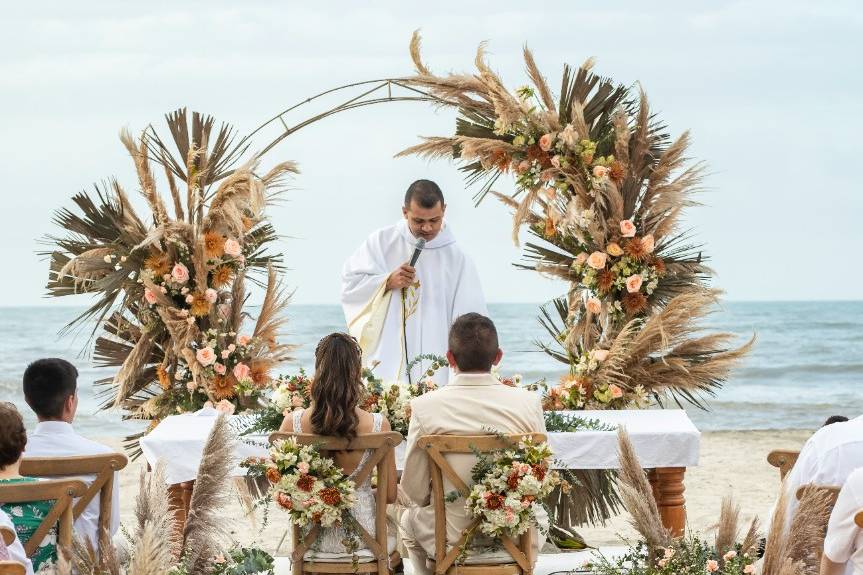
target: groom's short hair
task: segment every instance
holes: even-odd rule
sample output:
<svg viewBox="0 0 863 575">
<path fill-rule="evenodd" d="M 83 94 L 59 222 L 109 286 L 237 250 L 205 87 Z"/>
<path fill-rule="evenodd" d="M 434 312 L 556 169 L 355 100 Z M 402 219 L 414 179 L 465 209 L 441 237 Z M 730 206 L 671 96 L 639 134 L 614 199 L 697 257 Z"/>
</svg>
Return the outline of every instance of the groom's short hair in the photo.
<svg viewBox="0 0 863 575">
<path fill-rule="evenodd" d="M 427 209 L 434 208 L 439 202 L 442 206 L 445 204 L 443 194 L 439 186 L 433 181 L 424 179 L 420 179 L 412 183 L 407 190 L 405 195 L 404 202 L 405 207 L 409 208 L 412 201 L 414 201 L 420 206 Z"/>
<path fill-rule="evenodd" d="M 494 323 L 487 317 L 480 314 L 471 312 L 458 317 L 449 330 L 448 346 L 460 371 L 467 372 L 485 372 L 490 371 L 499 350 L 498 334 Z"/>
<path fill-rule="evenodd" d="M 76 368 L 68 361 L 57 358 L 45 358 L 33 362 L 26 368 L 23 378 L 23 389 L 26 402 L 38 417 L 45 419 L 56 419 L 61 417 L 63 413 L 63 406 L 67 398 L 76 393 L 78 372 Z"/>
</svg>

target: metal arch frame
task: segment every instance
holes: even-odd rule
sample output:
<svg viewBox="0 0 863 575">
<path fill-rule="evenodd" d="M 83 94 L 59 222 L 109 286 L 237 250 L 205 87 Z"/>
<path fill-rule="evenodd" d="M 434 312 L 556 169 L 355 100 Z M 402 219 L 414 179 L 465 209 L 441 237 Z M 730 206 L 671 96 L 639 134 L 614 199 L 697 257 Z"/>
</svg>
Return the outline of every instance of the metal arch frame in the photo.
<svg viewBox="0 0 863 575">
<path fill-rule="evenodd" d="M 256 128 L 242 139 L 240 143 L 246 143 L 262 130 L 280 121 L 284 130 L 256 154 L 261 157 L 283 140 L 300 129 L 317 121 L 344 111 L 380 103 L 402 101 L 435 102 L 452 106 L 451 102 L 411 86 L 408 79 L 402 78 L 388 78 L 359 82 L 345 85 L 330 89 L 303 100 L 277 114 Z M 371 86 L 358 95 L 351 98 L 327 110 L 291 126 L 285 119 L 285 115 L 298 108 L 328 95 L 348 89 Z M 393 95 L 393 87 L 405 90 L 414 95 Z M 386 95 L 377 95 L 385 89 Z"/>
</svg>

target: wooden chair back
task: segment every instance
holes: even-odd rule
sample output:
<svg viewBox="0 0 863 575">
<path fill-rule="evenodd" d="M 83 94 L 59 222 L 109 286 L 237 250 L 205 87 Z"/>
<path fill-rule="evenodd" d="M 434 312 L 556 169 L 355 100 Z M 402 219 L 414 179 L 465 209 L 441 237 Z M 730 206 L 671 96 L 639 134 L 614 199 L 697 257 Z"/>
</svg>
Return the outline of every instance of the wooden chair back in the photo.
<svg viewBox="0 0 863 575">
<path fill-rule="evenodd" d="M 0 561 L 0 575 L 25 575 L 26 569 L 24 565 L 16 561 L 7 560 L 5 561 Z"/>
<path fill-rule="evenodd" d="M 546 435 L 538 433 L 509 435 L 504 437 L 492 435 L 464 436 L 444 435 L 421 436 L 416 444 L 426 451 L 430 463 L 435 522 L 435 574 L 440 575 L 531 575 L 535 561 L 533 545 L 534 529 L 530 529 L 520 537 L 518 542 L 504 535 L 502 545 L 512 558 L 512 563 L 456 565 L 455 562 L 461 553 L 461 549 L 480 522 L 476 518 L 460 535 L 458 542 L 447 553 L 446 495 L 444 491 L 444 479 L 448 480 L 463 498 L 470 494 L 470 488 L 454 470 L 446 458 L 446 454 L 467 454 L 484 453 L 507 447 L 527 437 L 531 437 L 536 443 L 546 441 Z"/>
<path fill-rule="evenodd" d="M 20 473 L 25 476 L 51 478 L 69 478 L 90 475 L 96 476 L 83 495 L 73 505 L 73 519 L 77 520 L 97 494 L 99 498 L 99 510 L 98 531 L 101 546 L 102 535 L 110 533 L 112 512 L 112 498 L 114 486 L 114 474 L 127 466 L 128 458 L 119 452 L 95 455 L 59 457 L 24 457 L 21 462 Z"/>
<path fill-rule="evenodd" d="M 800 452 L 791 450 L 773 450 L 768 454 L 767 459 L 769 464 L 779 469 L 780 475 L 780 479 L 783 480 L 796 462 Z"/>
<path fill-rule="evenodd" d="M 333 562 L 305 561 L 304 557 L 307 551 L 312 548 L 321 531 L 321 524 L 315 524 L 303 538 L 299 526 L 292 525 L 292 575 L 301 575 L 305 573 L 372 573 L 376 572 L 380 575 L 387 575 L 393 562 L 398 562 L 398 555 L 390 556 L 388 552 L 387 513 L 386 486 L 389 480 L 390 469 L 388 465 L 388 457 L 403 439 L 399 432 L 387 432 L 359 435 L 352 440 L 308 434 L 277 432 L 269 436 L 270 443 L 294 437 L 300 445 L 315 445 L 325 456 L 327 452 L 363 452 L 370 450 L 374 453 L 355 471 L 354 478 L 355 485 L 362 485 L 376 469 L 379 488 L 376 492 L 376 519 L 374 536 L 370 535 L 360 524 L 355 525 L 365 546 L 375 556 L 375 561 L 353 565 L 349 562 Z"/>
<path fill-rule="evenodd" d="M 12 528 L 5 526 L 0 526 L 0 538 L 2 538 L 3 543 L 7 546 L 11 545 L 14 541 L 16 537 L 16 533 Z"/>
<path fill-rule="evenodd" d="M 71 548 L 73 524 L 74 520 L 72 507 L 74 498 L 81 497 L 87 490 L 86 484 L 79 480 L 47 480 L 30 482 L 0 484 L 0 503 L 20 503 L 38 501 L 55 501 L 53 505 L 29 540 L 23 543 L 25 551 L 28 557 L 32 556 L 54 525 L 58 524 L 58 547 Z"/>
</svg>

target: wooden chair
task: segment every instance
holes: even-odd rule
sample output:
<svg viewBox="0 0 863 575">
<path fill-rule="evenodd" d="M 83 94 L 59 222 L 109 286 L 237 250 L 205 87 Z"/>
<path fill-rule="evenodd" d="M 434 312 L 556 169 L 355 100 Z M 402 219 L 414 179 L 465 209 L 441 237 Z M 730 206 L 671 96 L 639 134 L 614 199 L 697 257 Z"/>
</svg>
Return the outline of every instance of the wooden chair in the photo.
<svg viewBox="0 0 863 575">
<path fill-rule="evenodd" d="M 306 561 L 305 555 L 313 546 L 320 533 L 321 525 L 316 523 L 303 538 L 299 526 L 292 525 L 292 575 L 301 575 L 305 573 L 376 573 L 380 575 L 388 575 L 401 560 L 397 552 L 388 553 L 387 513 L 387 502 L 384 490 L 378 490 L 376 498 L 376 520 L 374 537 L 358 524 L 359 534 L 365 546 L 372 554 L 374 558 L 364 562 L 362 557 L 358 566 L 353 566 L 351 560 L 338 562 Z M 397 432 L 386 432 L 360 435 L 350 441 L 344 438 L 328 437 L 309 434 L 300 434 L 277 432 L 269 436 L 270 443 L 294 437 L 300 445 L 315 445 L 323 453 L 335 451 L 360 451 L 373 450 L 373 454 L 362 467 L 355 472 L 354 480 L 357 485 L 362 485 L 377 467 L 378 486 L 387 486 L 390 470 L 387 464 L 387 457 L 404 438 Z"/>
<path fill-rule="evenodd" d="M 28 557 L 32 556 L 54 525 L 58 524 L 58 534 L 57 539 L 59 548 L 72 548 L 73 514 L 72 506 L 74 498 L 81 497 L 87 490 L 86 484 L 79 480 L 47 480 L 18 483 L 0 484 L 0 503 L 19 503 L 35 501 L 54 501 L 54 504 L 30 539 L 24 543 L 24 550 Z"/>
<path fill-rule="evenodd" d="M 112 500 L 115 472 L 124 469 L 128 463 L 127 457 L 119 452 L 95 455 L 59 457 L 24 457 L 21 462 L 20 471 L 21 475 L 44 478 L 68 478 L 92 475 L 96 476 L 85 492 L 73 505 L 73 520 L 77 520 L 97 494 L 99 495 L 99 510 L 98 528 L 100 553 L 103 545 L 110 544 L 112 509 Z"/>
<path fill-rule="evenodd" d="M 780 479 L 783 480 L 796 462 L 797 459 L 800 453 L 799 451 L 785 450 L 774 450 L 769 453 L 767 457 L 768 464 L 778 468 L 780 473 Z"/>
<path fill-rule="evenodd" d="M 445 477 L 463 497 L 468 497 L 470 489 L 454 470 L 446 459 L 446 454 L 471 454 L 505 448 L 529 435 L 536 442 L 546 442 L 545 434 L 533 433 L 527 434 L 508 435 L 506 439 L 491 435 L 470 436 L 434 435 L 420 437 L 417 445 L 428 453 L 431 474 L 435 521 L 435 574 L 441 575 L 532 575 L 536 558 L 533 550 L 534 529 L 530 529 L 520 537 L 518 543 L 508 537 L 502 537 L 502 545 L 513 561 L 501 563 L 485 563 L 473 562 L 469 565 L 455 564 L 469 535 L 480 524 L 477 518 L 461 534 L 458 542 L 447 552 L 446 498 L 444 484 Z"/>
<path fill-rule="evenodd" d="M 855 524 L 860 528 L 863 529 L 863 510 L 856 512 L 854 519 Z"/>
</svg>

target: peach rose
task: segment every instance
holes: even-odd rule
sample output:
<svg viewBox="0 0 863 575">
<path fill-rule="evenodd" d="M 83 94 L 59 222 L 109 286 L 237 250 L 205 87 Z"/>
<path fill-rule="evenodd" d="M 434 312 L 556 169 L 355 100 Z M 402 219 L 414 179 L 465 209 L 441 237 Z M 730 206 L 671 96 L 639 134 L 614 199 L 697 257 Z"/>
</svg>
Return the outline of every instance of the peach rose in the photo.
<svg viewBox="0 0 863 575">
<path fill-rule="evenodd" d="M 180 283 L 186 283 L 189 279 L 189 273 L 188 269 L 185 265 L 181 263 L 176 263 L 172 269 L 171 273 L 171 277 L 175 282 Z"/>
<path fill-rule="evenodd" d="M 224 252 L 228 255 L 232 257 L 237 257 L 241 255 L 242 249 L 240 245 L 236 240 L 232 239 L 226 239 L 224 246 Z"/>
<path fill-rule="evenodd" d="M 579 264 L 577 265 L 582 265 L 587 261 L 588 255 L 586 252 L 580 252 L 576 257 L 574 261 L 574 263 Z"/>
<path fill-rule="evenodd" d="M 251 370 L 249 366 L 243 363 L 238 363 L 233 369 L 233 375 L 238 381 L 242 381 L 246 380 L 250 378 Z"/>
<path fill-rule="evenodd" d="M 215 408 L 218 412 L 230 415 L 234 413 L 236 408 L 235 408 L 234 404 L 230 402 L 225 399 L 220 400 L 215 406 Z"/>
<path fill-rule="evenodd" d="M 596 361 L 600 362 L 604 361 L 608 358 L 609 354 L 609 350 L 603 349 L 595 349 L 590 352 L 590 358 Z"/>
<path fill-rule="evenodd" d="M 221 358 L 223 359 L 227 359 L 229 357 L 230 353 L 230 351 L 228 350 L 222 350 L 221 354 Z"/>
<path fill-rule="evenodd" d="M 633 222 L 629 219 L 620 221 L 620 230 L 623 237 L 627 238 L 634 237 L 636 232 L 636 228 Z"/>
<path fill-rule="evenodd" d="M 606 247 L 606 252 L 610 255 L 614 257 L 619 257 L 624 253 L 621 247 L 617 243 L 611 242 Z"/>
<path fill-rule="evenodd" d="M 602 305 L 599 299 L 594 297 L 587 299 L 586 308 L 589 312 L 593 314 L 597 314 L 601 313 Z"/>
<path fill-rule="evenodd" d="M 216 302 L 218 298 L 218 293 L 215 289 L 209 288 L 205 291 L 204 297 L 211 304 Z"/>
<path fill-rule="evenodd" d="M 248 345 L 251 340 L 251 337 L 243 334 L 244 335 L 238 335 L 237 338 L 237 342 L 240 346 L 244 346 Z"/>
<path fill-rule="evenodd" d="M 717 561 L 715 560 L 708 560 L 705 566 L 707 571 L 712 573 L 715 572 L 719 569 L 719 565 Z"/>
<path fill-rule="evenodd" d="M 599 270 L 604 268 L 606 263 L 607 258 L 607 254 L 603 253 L 604 252 L 594 251 L 587 259 L 587 263 L 591 268 Z"/>
<path fill-rule="evenodd" d="M 744 567 L 743 572 L 744 574 L 749 575 L 753 575 L 755 572 L 755 567 L 753 564 L 749 564 Z"/>
<path fill-rule="evenodd" d="M 205 347 L 200 349 L 196 353 L 196 358 L 199 363 L 204 366 L 209 366 L 213 364 L 216 360 L 216 356 L 213 348 L 209 347 Z"/>
<path fill-rule="evenodd" d="M 221 375 L 225 375 L 227 367 L 223 364 L 218 362 L 214 364 L 214 370 L 217 374 Z M 224 351 L 223 354 L 224 356 Z"/>
<path fill-rule="evenodd" d="M 185 296 L 185 302 L 188 304 L 192 304 L 194 301 L 194 296 L 190 294 Z"/>
<path fill-rule="evenodd" d="M 593 174 L 595 178 L 602 179 L 606 177 L 609 171 L 607 167 L 603 166 L 595 166 L 593 169 Z"/>
<path fill-rule="evenodd" d="M 144 299 L 147 303 L 151 305 L 156 303 L 157 299 L 155 294 L 149 288 L 145 288 L 144 293 Z"/>
<path fill-rule="evenodd" d="M 728 561 L 736 557 L 737 556 L 737 552 L 733 550 L 729 551 L 723 555 L 723 560 Z"/>
<path fill-rule="evenodd" d="M 652 253 L 655 248 L 655 242 L 654 238 L 652 234 L 649 234 L 641 238 L 641 244 L 646 253 Z"/>
<path fill-rule="evenodd" d="M 641 286 L 643 281 L 641 275 L 635 274 L 626 279 L 626 288 L 629 293 L 635 293 L 639 292 Z"/>
<path fill-rule="evenodd" d="M 618 399 L 622 397 L 623 393 L 622 389 L 614 384 L 610 384 L 608 389 L 613 399 Z"/>
<path fill-rule="evenodd" d="M 555 135 L 550 133 L 542 135 L 539 140 L 539 145 L 542 150 L 548 152 L 551 148 L 553 144 Z"/>
<path fill-rule="evenodd" d="M 297 465 L 298 470 L 303 474 L 308 474 L 310 468 L 308 463 L 304 461 L 300 461 Z"/>
<path fill-rule="evenodd" d="M 517 166 L 516 169 L 516 173 L 520 175 L 521 175 L 527 172 L 530 168 L 530 162 L 526 160 L 522 160 Z"/>
<path fill-rule="evenodd" d="M 560 156 L 558 155 L 554 155 L 551 159 L 550 161 L 553 167 L 554 167 L 559 169 L 561 164 L 560 161 Z"/>
</svg>

